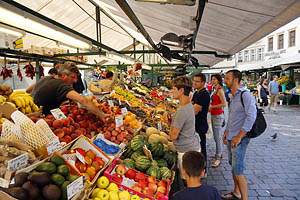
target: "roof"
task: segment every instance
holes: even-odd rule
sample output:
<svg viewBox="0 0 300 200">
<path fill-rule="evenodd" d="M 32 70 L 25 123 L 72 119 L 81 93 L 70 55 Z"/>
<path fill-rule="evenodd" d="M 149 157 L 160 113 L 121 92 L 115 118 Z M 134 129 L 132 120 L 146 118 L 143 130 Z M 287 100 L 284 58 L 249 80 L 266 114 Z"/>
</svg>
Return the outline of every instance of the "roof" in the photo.
<svg viewBox="0 0 300 200">
<path fill-rule="evenodd" d="M 253 0 L 249 1 L 233 0 L 209 0 L 205 8 L 196 41 L 196 50 L 215 51 L 219 54 L 234 54 L 260 39 L 283 25 L 300 16 L 300 1 L 294 0 Z M 135 13 L 155 43 L 159 42 L 161 37 L 166 33 L 173 32 L 179 35 L 184 35 L 192 33 L 189 27 L 190 18 L 196 16 L 197 6 L 164 5 L 153 3 L 138 2 L 133 0 L 126 0 Z M 94 39 L 96 39 L 96 26 L 95 21 L 84 12 L 74 1 L 87 11 L 92 17 L 96 18 L 94 6 L 87 0 L 17 0 L 15 1 Z M 121 50 L 133 43 L 133 39 L 118 26 L 103 14 L 101 14 L 102 32 L 102 43 L 117 50 Z M 148 45 L 148 44 L 141 34 L 137 32 L 134 25 L 120 8 L 114 0 L 99 0 L 102 8 L 108 12 L 134 36 L 139 41 Z M 30 44 L 38 46 L 43 46 L 56 47 L 54 42 L 33 35 L 27 34 L 24 39 Z M 211 55 L 195 55 L 201 65 L 213 65 L 222 60 Z"/>
</svg>

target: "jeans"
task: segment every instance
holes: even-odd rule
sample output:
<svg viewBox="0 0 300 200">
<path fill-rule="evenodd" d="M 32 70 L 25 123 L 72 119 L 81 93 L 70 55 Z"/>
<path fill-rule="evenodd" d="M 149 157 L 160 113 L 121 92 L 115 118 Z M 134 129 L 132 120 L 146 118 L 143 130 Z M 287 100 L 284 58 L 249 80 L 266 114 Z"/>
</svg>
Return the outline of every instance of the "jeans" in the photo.
<svg viewBox="0 0 300 200">
<path fill-rule="evenodd" d="M 227 147 L 229 163 L 232 167 L 232 174 L 235 175 L 242 175 L 244 170 L 244 161 L 247 147 L 251 139 L 246 136 L 244 136 L 241 141 L 239 145 L 233 149 L 232 149 L 230 144 L 231 142 L 231 140 L 227 140 Z"/>
<path fill-rule="evenodd" d="M 207 163 L 207 159 L 206 144 L 206 133 L 198 133 L 200 137 L 201 141 L 200 140 L 201 149 L 201 153 L 204 155 L 206 163 Z"/>
<path fill-rule="evenodd" d="M 211 115 L 211 122 L 213 133 L 214 138 L 216 145 L 216 157 L 217 159 L 221 159 L 222 145 L 223 141 L 222 143 L 223 130 L 222 126 L 224 118 L 224 115 L 222 114 L 220 115 Z"/>
</svg>

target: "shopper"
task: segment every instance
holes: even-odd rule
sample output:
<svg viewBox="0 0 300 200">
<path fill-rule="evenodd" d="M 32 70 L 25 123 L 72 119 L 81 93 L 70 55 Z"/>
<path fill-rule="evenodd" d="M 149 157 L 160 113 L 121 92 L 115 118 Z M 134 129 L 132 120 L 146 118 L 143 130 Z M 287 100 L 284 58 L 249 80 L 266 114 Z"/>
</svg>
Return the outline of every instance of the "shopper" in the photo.
<svg viewBox="0 0 300 200">
<path fill-rule="evenodd" d="M 148 77 L 146 80 L 145 85 L 147 88 L 151 88 L 152 85 L 151 78 Z"/>
<path fill-rule="evenodd" d="M 206 164 L 204 156 L 199 152 L 193 151 L 189 151 L 184 154 L 182 161 L 182 172 L 184 175 L 186 179 L 187 183 L 187 187 L 179 192 L 175 193 L 173 200 L 221 200 L 220 196 L 216 188 L 212 186 L 206 185 L 201 184 L 200 179 L 203 175 L 205 172 L 205 168 Z"/>
<path fill-rule="evenodd" d="M 265 106 L 268 106 L 268 91 L 267 80 L 266 80 L 263 78 L 262 78 L 259 83 L 257 87 L 258 95 L 260 106 L 264 109 Z"/>
<path fill-rule="evenodd" d="M 226 86 L 230 89 L 232 94 L 231 103 L 229 109 L 229 113 L 227 125 L 223 137 L 223 142 L 227 147 L 229 163 L 232 167 L 232 171 L 234 183 L 234 191 L 230 193 L 222 195 L 220 196 L 224 199 L 237 199 L 248 200 L 248 188 L 246 180 L 244 174 L 244 163 L 247 146 L 250 141 L 246 134 L 250 131 L 255 121 L 257 113 L 256 108 L 256 103 L 255 99 L 250 92 L 245 89 L 240 87 L 240 81 L 242 77 L 242 73 L 237 70 L 231 70 L 226 73 L 225 78 L 225 82 Z M 243 97 L 240 96 L 243 91 Z M 241 100 L 243 100 L 244 106 L 241 101 Z"/>
<path fill-rule="evenodd" d="M 212 75 L 211 80 L 212 83 L 215 88 L 215 92 L 213 93 L 212 98 L 211 104 L 209 108 L 209 112 L 211 112 L 211 121 L 214 139 L 216 144 L 216 153 L 213 157 L 215 158 L 215 160 L 212 165 L 214 168 L 218 167 L 221 163 L 222 141 L 222 129 L 225 124 L 223 126 L 224 120 L 224 114 L 223 107 L 226 107 L 226 100 L 223 88 L 223 84 L 222 77 L 218 74 L 214 74 L 216 75 Z"/>
<path fill-rule="evenodd" d="M 100 117 L 103 120 L 110 115 L 105 115 L 93 102 L 84 97 L 80 95 L 72 88 L 72 84 L 78 80 L 79 71 L 77 67 L 74 63 L 67 62 L 60 67 L 58 71 L 58 75 L 54 76 L 47 76 L 39 80 L 33 90 L 33 96 L 35 104 L 39 106 L 43 106 L 43 114 L 49 114 L 51 109 L 58 108 L 64 100 L 70 99 L 80 103 L 89 111 Z"/>
<path fill-rule="evenodd" d="M 273 81 L 270 82 L 269 85 L 270 102 L 270 104 L 268 106 L 268 110 L 271 110 L 271 105 L 274 104 L 274 112 L 276 112 L 277 103 L 279 95 L 279 87 L 278 76 L 276 75 L 273 76 Z"/>
<path fill-rule="evenodd" d="M 206 134 L 208 130 L 208 126 L 207 117 L 208 109 L 210 102 L 210 96 L 208 92 L 205 87 L 206 79 L 205 75 L 201 73 L 199 73 L 194 76 L 194 82 L 193 84 L 196 91 L 193 96 L 192 101 L 194 108 L 195 116 L 196 120 L 195 127 L 196 132 L 199 134 L 201 141 L 200 143 L 201 147 L 201 152 L 204 156 L 205 157 L 205 161 L 207 162 L 206 141 Z"/>
<path fill-rule="evenodd" d="M 190 151 L 196 151 L 200 152 L 200 139 L 199 135 L 195 131 L 195 119 L 194 108 L 189 97 L 189 94 L 192 89 L 192 80 L 185 76 L 174 79 L 173 84 L 172 95 L 173 93 L 173 98 L 179 100 L 179 105 L 176 111 L 172 116 L 168 111 L 163 114 L 164 121 L 169 125 L 170 129 L 169 135 L 175 146 L 178 153 L 178 162 L 180 171 L 180 175 L 183 180 L 185 178 L 181 172 L 182 166 L 182 157 L 185 152 Z"/>
<path fill-rule="evenodd" d="M 114 73 L 110 71 L 106 73 L 106 78 L 100 81 L 99 82 L 100 89 L 104 92 L 110 92 L 113 84 L 113 79 L 112 81 L 114 74 Z"/>
</svg>

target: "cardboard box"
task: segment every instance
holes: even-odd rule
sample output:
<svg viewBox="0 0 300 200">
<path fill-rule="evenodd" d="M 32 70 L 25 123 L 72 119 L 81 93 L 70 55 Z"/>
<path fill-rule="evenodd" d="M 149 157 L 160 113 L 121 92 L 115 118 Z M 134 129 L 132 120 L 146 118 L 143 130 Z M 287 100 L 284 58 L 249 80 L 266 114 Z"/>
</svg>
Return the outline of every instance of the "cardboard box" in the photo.
<svg viewBox="0 0 300 200">
<path fill-rule="evenodd" d="M 42 48 L 40 47 L 36 47 L 38 46 L 31 45 L 31 47 L 32 48 L 28 49 L 28 53 L 34 54 L 38 54 L 42 55 L 43 53 Z"/>
<path fill-rule="evenodd" d="M 42 51 L 43 55 L 49 56 L 53 56 L 53 52 L 52 48 L 44 47 L 42 47 Z"/>
</svg>

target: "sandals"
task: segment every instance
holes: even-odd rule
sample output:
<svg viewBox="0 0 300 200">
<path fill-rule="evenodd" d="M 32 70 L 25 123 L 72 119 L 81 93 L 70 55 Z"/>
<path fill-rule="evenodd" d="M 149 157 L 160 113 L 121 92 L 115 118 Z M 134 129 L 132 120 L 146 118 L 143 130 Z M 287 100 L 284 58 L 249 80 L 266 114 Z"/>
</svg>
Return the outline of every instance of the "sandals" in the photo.
<svg viewBox="0 0 300 200">
<path fill-rule="evenodd" d="M 216 168 L 221 164 L 221 160 L 220 159 L 216 159 L 212 165 L 212 167 Z"/>
<path fill-rule="evenodd" d="M 241 200 L 241 198 L 237 197 L 232 191 L 231 193 L 223 194 L 221 196 L 222 199 L 235 200 Z"/>
<path fill-rule="evenodd" d="M 216 155 L 215 154 L 210 157 L 212 158 L 216 158 Z M 223 158 L 223 154 L 221 154 L 221 160 Z"/>
</svg>

